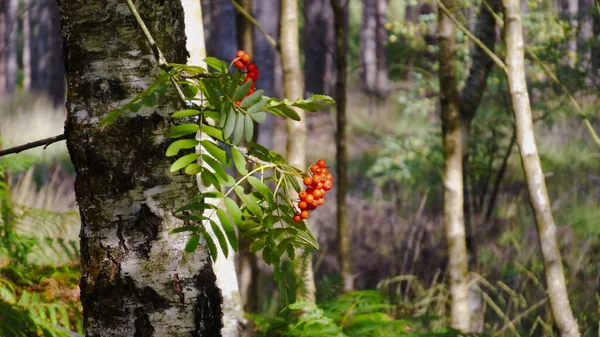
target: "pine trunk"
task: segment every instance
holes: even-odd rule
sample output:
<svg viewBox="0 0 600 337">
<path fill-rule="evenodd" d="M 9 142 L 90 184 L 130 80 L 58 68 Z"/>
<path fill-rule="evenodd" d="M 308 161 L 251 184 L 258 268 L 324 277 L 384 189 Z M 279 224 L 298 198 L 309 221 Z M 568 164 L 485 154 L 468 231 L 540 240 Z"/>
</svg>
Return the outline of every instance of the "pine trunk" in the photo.
<svg viewBox="0 0 600 337">
<path fill-rule="evenodd" d="M 439 10 L 438 27 L 440 72 L 440 94 L 444 161 L 445 165 L 443 178 L 444 190 L 444 224 L 446 231 L 449 261 L 448 269 L 449 275 L 451 300 L 451 324 L 453 328 L 463 332 L 469 332 L 470 326 L 468 275 L 467 255 L 464 220 L 463 197 L 462 148 L 461 129 L 461 120 L 458 107 L 459 97 L 457 86 L 455 54 L 455 25 L 444 11 Z M 455 7 L 455 0 L 443 0 L 444 4 L 452 14 Z"/>
<path fill-rule="evenodd" d="M 524 48 L 523 33 L 519 3 L 517 0 L 503 0 L 505 26 L 504 30 L 506 46 L 506 63 L 508 70 L 507 75 L 513 110 L 516 130 L 516 137 L 529 192 L 530 200 L 534 213 L 544 263 L 546 280 L 552 313 L 562 337 L 580 337 L 577 322 L 574 317 L 570 306 L 560 252 L 556 236 L 556 227 L 551 210 L 551 204 L 546 190 L 544 174 L 541 165 L 535 138 L 530 104 L 525 75 L 524 62 Z"/>
<path fill-rule="evenodd" d="M 179 100 L 175 95 L 160 99 L 158 107 L 127 114 L 105 129 L 98 127 L 99 120 L 120 104 L 130 99 L 153 81 L 159 73 L 146 40 L 124 2 L 116 1 L 99 3 L 82 0 L 61 0 L 62 30 L 65 48 L 66 72 L 69 88 L 67 99 L 68 116 L 65 129 L 68 148 L 77 176 L 75 190 L 82 220 L 81 241 L 82 275 L 80 286 L 87 336 L 221 336 L 221 295 L 206 247 L 202 244 L 194 254 L 183 252 L 189 236 L 180 234 L 170 235 L 171 230 L 185 224 L 174 216 L 173 210 L 198 192 L 194 177 L 168 172 L 172 160 L 164 155 L 169 143 L 162 135 L 170 126 L 169 114 L 177 107 Z M 192 38 L 194 21 L 200 14 L 195 1 L 187 0 L 166 2 L 146 0 L 136 2 L 140 13 L 170 62 L 186 63 L 188 52 L 195 52 L 186 42 L 186 36 Z"/>
</svg>

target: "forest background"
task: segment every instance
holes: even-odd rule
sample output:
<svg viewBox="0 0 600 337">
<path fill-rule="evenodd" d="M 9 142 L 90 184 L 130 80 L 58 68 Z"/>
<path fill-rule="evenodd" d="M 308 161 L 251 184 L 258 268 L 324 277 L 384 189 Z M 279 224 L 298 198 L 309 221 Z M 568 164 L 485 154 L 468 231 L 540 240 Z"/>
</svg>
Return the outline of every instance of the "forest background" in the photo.
<svg viewBox="0 0 600 337">
<path fill-rule="evenodd" d="M 315 289 L 314 296 L 296 307 L 314 314 L 311 318 L 300 318 L 283 309 L 282 297 L 292 304 L 296 298 L 296 289 L 281 289 L 273 279 L 271 267 L 263 263 L 259 255 L 240 252 L 236 265 L 243 304 L 257 334 L 322 335 L 343 333 L 348 336 L 453 335 L 448 267 L 450 258 L 444 224 L 444 160 L 441 113 L 439 3 L 432 1 L 349 0 L 345 8 L 347 47 L 347 178 L 345 204 L 350 249 L 340 257 L 337 225 L 339 217 L 334 197 L 311 215 L 310 224 L 322 249 L 310 252 Z M 503 36 L 500 4 L 482 1 L 456 2 L 453 14 L 464 30 L 456 29 L 453 56 L 456 63 L 456 83 L 463 106 L 474 104 L 473 114 L 460 114 L 470 127 L 468 141 L 463 142 L 464 217 L 470 286 L 471 331 L 488 334 L 543 336 L 561 335 L 549 303 L 538 236 L 517 143 L 506 73 L 480 52 L 465 30 L 479 36 L 486 28 L 490 49 L 504 60 L 507 53 Z M 600 172 L 599 147 L 583 121 L 597 125 L 600 87 L 600 4 L 591 0 L 539 1 L 520 3 L 526 52 L 525 70 L 538 148 L 554 216 L 570 302 L 582 336 L 600 336 Z M 79 292 L 79 218 L 74 189 L 75 172 L 64 143 L 59 143 L 2 158 L 2 217 L 0 231 L 0 296 L 3 302 L 27 311 L 34 323 L 58 334 L 67 329 L 84 335 Z M 62 134 L 67 113 L 64 105 L 66 88 L 58 6 L 51 0 L 2 0 L 0 11 L 0 119 L 1 149 Z M 249 51 L 262 74 L 256 85 L 270 96 L 284 98 L 284 77 L 280 53 L 269 39 L 279 40 L 281 11 L 287 4 L 276 0 L 257 0 L 241 3 L 258 25 L 252 23 L 228 0 L 202 0 L 206 54 L 229 62 L 240 48 Z M 335 96 L 338 60 L 333 10 L 329 0 L 297 1 L 301 75 L 297 79 L 306 92 Z M 306 164 L 323 157 L 336 168 L 336 110 L 306 113 Z M 283 154 L 288 136 L 283 119 L 271 115 L 258 131 L 258 142 Z M 482 89 L 469 82 L 474 63 L 490 63 Z M 349 292 L 340 261 L 350 260 L 353 292 Z M 293 278 L 293 266 L 289 266 L 290 288 L 304 287 L 302 278 Z M 471 90 L 480 91 L 481 103 L 463 96 Z M 490 19 L 485 28 L 479 20 L 486 12 Z"/>
</svg>

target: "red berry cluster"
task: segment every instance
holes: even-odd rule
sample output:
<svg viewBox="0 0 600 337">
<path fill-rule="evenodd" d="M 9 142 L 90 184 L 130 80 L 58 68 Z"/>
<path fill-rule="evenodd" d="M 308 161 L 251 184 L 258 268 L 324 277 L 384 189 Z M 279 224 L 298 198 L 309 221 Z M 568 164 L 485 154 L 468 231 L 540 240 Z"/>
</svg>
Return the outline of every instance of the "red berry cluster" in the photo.
<svg viewBox="0 0 600 337">
<path fill-rule="evenodd" d="M 239 50 L 236 55 L 236 57 L 233 62 L 234 66 L 241 71 L 245 68 L 247 69 L 246 76 L 244 79 L 244 83 L 252 79 L 251 87 L 246 95 L 247 96 L 255 92 L 255 83 L 258 79 L 259 69 L 254 63 L 250 61 L 251 57 L 248 53 L 242 50 Z M 241 101 L 238 101 L 234 104 L 239 105 Z"/>
<path fill-rule="evenodd" d="M 293 218 L 294 222 L 298 222 L 302 219 L 308 219 L 309 215 L 309 212 L 324 204 L 324 197 L 328 191 L 333 187 L 333 176 L 328 170 L 325 160 L 319 159 L 315 164 L 311 165 L 309 172 L 303 179 L 304 184 L 308 187 L 306 190 L 299 192 L 298 196 L 299 196 L 298 208 L 300 209 L 300 213 L 295 214 Z"/>
</svg>

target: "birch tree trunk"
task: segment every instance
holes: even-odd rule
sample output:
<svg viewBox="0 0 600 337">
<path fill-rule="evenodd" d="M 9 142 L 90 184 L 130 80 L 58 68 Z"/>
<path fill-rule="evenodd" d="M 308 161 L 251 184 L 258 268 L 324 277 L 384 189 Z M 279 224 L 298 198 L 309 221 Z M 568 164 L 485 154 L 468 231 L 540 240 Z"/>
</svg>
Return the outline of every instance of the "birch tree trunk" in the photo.
<svg viewBox="0 0 600 337">
<path fill-rule="evenodd" d="M 7 38 L 7 23 L 7 7 L 5 1 L 0 4 L 0 97 L 4 96 L 7 92 L 6 87 L 6 58 Z"/>
<path fill-rule="evenodd" d="M 467 282 L 468 272 L 463 206 L 462 144 L 461 135 L 461 121 L 458 107 L 459 97 L 457 87 L 455 54 L 455 27 L 449 16 L 439 9 L 438 14 L 438 26 L 440 75 L 440 92 L 444 163 L 444 174 L 443 178 L 444 190 L 444 224 L 446 231 L 449 261 L 448 269 L 450 281 L 451 307 L 451 324 L 453 328 L 467 333 L 470 328 L 470 318 L 468 297 L 469 291 Z M 452 14 L 455 7 L 455 0 L 441 0 Z"/>
<path fill-rule="evenodd" d="M 293 101 L 303 97 L 302 78 L 300 68 L 298 22 L 298 9 L 296 0 L 281 0 L 281 34 L 280 38 L 282 66 L 284 82 L 284 97 Z M 305 167 L 306 156 L 305 152 L 306 144 L 306 125 L 304 112 L 297 108 L 296 111 L 302 120 L 296 121 L 290 119 L 286 119 L 287 143 L 287 156 L 289 164 L 300 168 Z M 303 268 L 297 268 L 301 284 L 297 292 L 297 300 L 315 301 L 315 295 L 316 289 L 312 266 L 312 253 L 298 250 L 297 255 L 297 264 Z"/>
<path fill-rule="evenodd" d="M 505 28 L 504 33 L 506 44 L 506 63 L 508 70 L 507 75 L 515 122 L 517 141 L 527 184 L 531 203 L 534 213 L 544 263 L 546 280 L 552 313 L 562 337 L 576 337 L 580 336 L 577 322 L 573 316 L 568 297 L 560 252 L 556 237 L 556 227 L 551 210 L 551 205 L 546 189 L 544 175 L 537 150 L 533 128 L 533 124 L 524 68 L 524 45 L 519 2 L 515 0 L 503 0 Z"/>
<path fill-rule="evenodd" d="M 385 41 L 387 40 L 387 34 L 384 27 L 386 18 L 387 4 L 386 0 L 362 0 L 362 24 L 360 36 L 360 48 L 361 78 L 364 89 L 367 93 L 382 96 L 387 92 L 388 86 L 388 82 Z"/>
<path fill-rule="evenodd" d="M 148 44 L 124 2 L 113 0 L 100 3 L 81 0 L 60 0 L 67 76 L 69 87 L 67 103 L 68 116 L 65 129 L 69 152 L 77 174 L 75 190 L 82 220 L 81 242 L 82 276 L 80 284 L 85 326 L 88 336 L 221 336 L 221 296 L 206 247 L 202 244 L 195 253 L 185 253 L 184 248 L 188 240 L 188 235 L 169 235 L 169 231 L 185 224 L 174 216 L 173 210 L 198 192 L 194 177 L 168 173 L 172 160 L 164 155 L 169 143 L 162 134 L 170 127 L 169 115 L 180 100 L 174 96 L 159 99 L 158 107 L 124 115 L 108 128 L 98 128 L 98 121 L 114 108 L 133 97 L 156 78 L 158 70 Z M 197 1 L 187 0 L 165 2 L 142 0 L 136 2 L 140 13 L 169 61 L 186 64 L 187 54 L 196 52 L 186 42 L 191 40 L 189 28 L 194 28 L 193 21 L 199 14 Z"/>
<path fill-rule="evenodd" d="M 340 274 L 342 279 L 344 292 L 349 292 L 353 290 L 353 278 L 351 265 L 350 242 L 350 235 L 348 227 L 346 200 L 348 185 L 347 161 L 346 112 L 346 93 L 348 60 L 347 59 L 348 49 L 347 28 L 348 14 L 347 7 L 344 8 L 340 0 L 330 0 L 334 15 L 334 21 L 336 48 L 335 52 L 337 56 L 336 71 L 337 74 L 335 92 L 336 108 L 336 168 L 337 172 L 336 183 L 337 190 L 336 199 L 337 235 L 338 243 L 338 258 L 340 266 Z"/>
<path fill-rule="evenodd" d="M 32 39 L 31 30 L 31 19 L 30 21 L 32 5 L 31 0 L 23 0 L 22 28 L 22 58 L 21 56 L 23 71 L 23 87 L 24 91 L 28 92 L 31 87 L 31 74 L 32 76 L 31 67 L 32 64 L 31 59 L 31 37 Z"/>
</svg>

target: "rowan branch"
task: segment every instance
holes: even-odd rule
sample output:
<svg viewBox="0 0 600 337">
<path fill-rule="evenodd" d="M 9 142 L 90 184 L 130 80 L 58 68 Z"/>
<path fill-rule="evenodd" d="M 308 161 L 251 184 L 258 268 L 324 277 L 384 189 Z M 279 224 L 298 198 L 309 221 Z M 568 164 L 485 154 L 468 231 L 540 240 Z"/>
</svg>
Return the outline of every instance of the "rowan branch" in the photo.
<svg viewBox="0 0 600 337">
<path fill-rule="evenodd" d="M 22 145 L 10 148 L 0 151 L 0 157 L 11 154 L 15 154 L 27 150 L 42 146 L 44 146 L 43 149 L 56 142 L 61 141 L 66 139 L 65 133 L 60 135 L 32 142 Z"/>
<path fill-rule="evenodd" d="M 250 13 L 249 13 L 240 5 L 234 0 L 231 0 L 231 2 L 239 13 L 243 16 L 252 24 L 258 28 L 263 34 L 265 38 L 273 47 L 279 51 L 280 50 L 280 46 L 274 38 L 268 33 L 263 29 L 259 22 L 254 19 Z"/>
<path fill-rule="evenodd" d="M 139 14 L 132 1 L 133 0 L 126 0 L 128 6 L 131 12 L 134 16 L 137 22 L 144 34 L 154 54 L 154 55 L 158 62 L 158 65 L 162 68 L 168 67 L 168 64 L 166 60 L 163 55 L 144 22 Z"/>
</svg>

